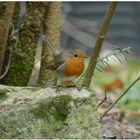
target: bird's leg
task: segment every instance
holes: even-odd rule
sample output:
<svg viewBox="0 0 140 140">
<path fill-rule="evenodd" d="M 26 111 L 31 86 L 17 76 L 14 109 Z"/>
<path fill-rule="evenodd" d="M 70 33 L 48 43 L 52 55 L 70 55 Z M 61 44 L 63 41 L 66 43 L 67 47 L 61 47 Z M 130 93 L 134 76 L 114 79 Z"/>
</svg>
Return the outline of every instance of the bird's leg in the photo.
<svg viewBox="0 0 140 140">
<path fill-rule="evenodd" d="M 81 89 L 78 87 L 77 86 L 73 81 L 64 81 L 64 84 L 68 87 L 75 87 L 79 90 Z"/>
<path fill-rule="evenodd" d="M 59 78 L 56 77 L 55 85 L 56 89 L 57 90 L 55 91 L 60 93 L 61 89 L 63 89 L 67 87 L 74 87 L 74 83 L 73 85 L 72 81 L 59 81 Z"/>
<path fill-rule="evenodd" d="M 77 88 L 77 90 L 81 90 L 80 89 L 72 80 L 72 82 L 75 88 Z"/>
</svg>

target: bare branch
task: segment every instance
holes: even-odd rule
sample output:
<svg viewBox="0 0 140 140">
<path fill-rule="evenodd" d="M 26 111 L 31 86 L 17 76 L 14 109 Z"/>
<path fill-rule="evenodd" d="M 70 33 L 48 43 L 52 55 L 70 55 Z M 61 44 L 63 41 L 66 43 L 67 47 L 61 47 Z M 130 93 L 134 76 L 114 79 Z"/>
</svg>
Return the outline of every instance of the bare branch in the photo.
<svg viewBox="0 0 140 140">
<path fill-rule="evenodd" d="M 133 80 L 133 82 L 121 95 L 117 98 L 119 99 L 115 99 L 117 100 L 105 111 L 101 117 L 101 119 L 109 112 L 120 99 L 124 96 L 135 83 L 139 80 L 140 80 L 140 76 L 138 76 L 134 82 Z"/>
<path fill-rule="evenodd" d="M 104 18 L 103 23 L 101 27 L 100 31 L 98 35 L 98 38 L 97 38 L 95 46 L 91 57 L 90 60 L 87 71 L 86 72 L 84 79 L 83 84 L 84 87 L 89 88 L 91 81 L 96 65 L 100 51 L 105 37 L 107 31 L 111 20 L 114 12 L 115 12 L 115 7 L 116 9 L 117 2 L 111 2 L 108 10 Z"/>
</svg>

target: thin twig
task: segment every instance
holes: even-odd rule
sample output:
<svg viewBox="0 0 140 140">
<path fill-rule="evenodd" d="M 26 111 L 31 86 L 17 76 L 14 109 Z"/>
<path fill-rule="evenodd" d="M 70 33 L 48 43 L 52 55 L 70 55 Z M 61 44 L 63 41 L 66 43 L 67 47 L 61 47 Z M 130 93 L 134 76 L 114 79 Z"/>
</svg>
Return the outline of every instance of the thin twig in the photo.
<svg viewBox="0 0 140 140">
<path fill-rule="evenodd" d="M 111 20 L 116 8 L 117 2 L 111 2 L 109 6 L 109 7 L 108 11 L 107 11 L 103 21 L 103 23 L 99 32 L 95 45 L 92 55 L 90 59 L 90 61 L 86 72 L 82 86 L 88 89 L 90 85 L 92 79 L 92 75 L 93 76 L 96 65 L 100 51 L 102 47 L 103 42 L 109 26 Z"/>
<path fill-rule="evenodd" d="M 102 105 L 106 100 L 107 99 L 107 95 L 106 94 L 107 90 L 105 90 L 105 94 L 104 98 L 98 105 L 98 107 Z"/>
<path fill-rule="evenodd" d="M 122 93 L 110 107 L 104 112 L 100 119 L 102 120 L 102 119 L 114 106 L 120 99 L 124 96 L 135 83 L 139 80 L 140 80 L 140 76 L 138 76 L 134 82 L 133 80 L 133 83 Z"/>
</svg>

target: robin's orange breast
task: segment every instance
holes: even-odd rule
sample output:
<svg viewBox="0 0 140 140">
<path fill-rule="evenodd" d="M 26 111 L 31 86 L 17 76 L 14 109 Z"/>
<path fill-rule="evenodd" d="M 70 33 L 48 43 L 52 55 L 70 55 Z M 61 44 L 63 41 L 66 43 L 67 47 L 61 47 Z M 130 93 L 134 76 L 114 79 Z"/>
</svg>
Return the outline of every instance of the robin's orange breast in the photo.
<svg viewBox="0 0 140 140">
<path fill-rule="evenodd" d="M 77 77 L 80 76 L 84 69 L 84 58 L 69 58 L 66 63 L 65 74 L 66 77 L 75 76 Z"/>
</svg>

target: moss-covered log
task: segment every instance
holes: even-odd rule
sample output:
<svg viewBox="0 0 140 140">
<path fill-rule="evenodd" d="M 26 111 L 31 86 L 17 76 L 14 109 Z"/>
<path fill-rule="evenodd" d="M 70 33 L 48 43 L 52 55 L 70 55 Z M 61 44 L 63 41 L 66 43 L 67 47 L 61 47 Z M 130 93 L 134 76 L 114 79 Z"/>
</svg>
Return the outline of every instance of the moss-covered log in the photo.
<svg viewBox="0 0 140 140">
<path fill-rule="evenodd" d="M 17 43 L 14 47 L 13 55 L 12 57 L 12 61 L 9 72 L 5 81 L 5 84 L 11 85 L 15 85 L 24 86 L 28 83 L 33 66 L 34 62 L 34 58 L 36 50 L 36 47 L 39 35 L 41 30 L 43 17 L 44 17 L 45 8 L 47 3 L 39 2 L 28 2 L 27 5 L 27 12 L 25 16 L 24 22 L 20 30 L 19 38 Z"/>
<path fill-rule="evenodd" d="M 28 139 L 35 138 L 41 139 L 42 138 L 48 139 L 53 138 L 73 138 L 71 139 L 79 138 L 84 139 L 97 138 L 95 139 L 102 138 L 101 133 L 98 113 L 97 112 L 97 105 L 96 98 L 83 88 L 80 92 L 76 89 L 68 89 L 62 90 L 58 93 L 53 89 L 49 88 L 43 89 L 38 88 L 12 87 L 4 86 L 0 85 L 0 139 L 8 138 L 6 139 L 13 138 L 24 138 Z"/>
<path fill-rule="evenodd" d="M 62 19 L 61 18 L 61 2 L 49 2 L 49 3 L 46 10 L 44 18 L 43 31 L 46 36 L 50 37 L 53 42 L 56 46 L 56 47 L 60 47 L 60 31 Z M 49 48 L 48 44 L 46 43 L 43 47 L 42 59 L 41 66 L 40 74 L 38 84 L 38 86 L 43 86 L 48 85 L 46 86 L 52 85 L 54 84 L 55 78 L 55 71 L 49 70 L 50 67 L 54 67 L 54 61 L 53 56 L 50 49 Z"/>
</svg>

